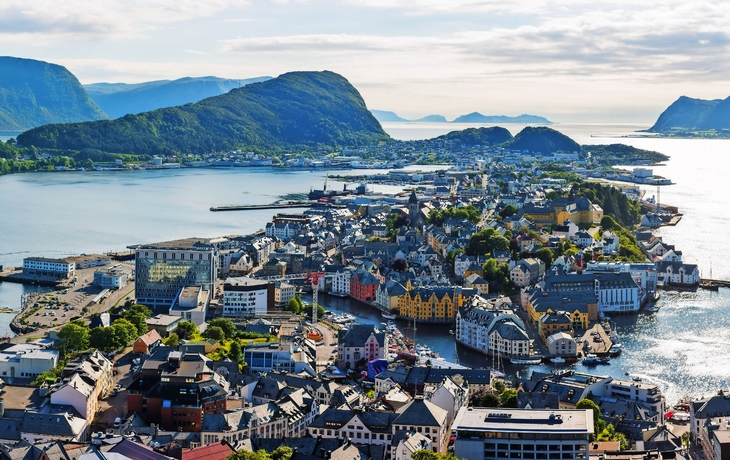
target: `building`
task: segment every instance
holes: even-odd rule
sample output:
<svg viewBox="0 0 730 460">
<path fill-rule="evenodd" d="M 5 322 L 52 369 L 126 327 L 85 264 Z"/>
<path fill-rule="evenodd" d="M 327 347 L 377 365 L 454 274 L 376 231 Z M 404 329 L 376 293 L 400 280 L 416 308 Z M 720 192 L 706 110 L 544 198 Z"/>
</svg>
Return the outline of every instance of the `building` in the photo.
<svg viewBox="0 0 730 460">
<path fill-rule="evenodd" d="M 240 278 L 230 278 L 224 283 L 223 304 L 223 316 L 258 315 L 265 315 L 268 311 L 268 302 L 269 282 L 246 277 Z"/>
<path fill-rule="evenodd" d="M 367 361 L 371 361 L 375 359 L 386 359 L 389 346 L 387 335 L 383 332 L 377 332 L 375 326 L 371 324 L 355 324 L 348 330 L 342 330 L 338 331 L 338 336 L 336 366 L 348 369 L 355 366 L 355 363 L 363 359 Z"/>
<path fill-rule="evenodd" d="M 564 332 L 572 336 L 573 336 L 573 323 L 570 315 L 564 311 L 560 311 L 556 312 L 549 312 L 541 316 L 538 325 L 539 334 L 543 341 L 546 341 L 547 337 L 558 332 Z"/>
<path fill-rule="evenodd" d="M 316 344 L 311 348 L 302 343 L 290 342 L 276 342 L 247 346 L 244 351 L 244 360 L 248 365 L 248 369 L 251 371 L 267 372 L 273 370 L 285 372 L 296 373 L 306 372 L 310 375 L 315 375 L 316 363 Z"/>
<path fill-rule="evenodd" d="M 120 289 L 127 286 L 129 274 L 120 268 L 112 268 L 108 270 L 94 271 L 94 279 L 93 283 L 95 286 L 99 286 L 106 289 Z"/>
<path fill-rule="evenodd" d="M 544 337 L 544 340 L 548 348 L 548 352 L 550 355 L 563 356 L 575 356 L 577 352 L 577 345 L 571 334 L 564 332 L 555 332 Z"/>
<path fill-rule="evenodd" d="M 350 284 L 349 295 L 354 298 L 366 302 L 372 302 L 376 300 L 378 287 L 382 281 L 382 277 L 379 277 L 365 270 L 357 270 L 352 275 L 350 279 Z"/>
<path fill-rule="evenodd" d="M 404 317 L 426 322 L 437 322 L 450 323 L 454 321 L 458 310 L 464 303 L 477 294 L 477 290 L 473 288 L 466 288 L 458 286 L 448 287 L 421 287 L 415 288 L 407 281 L 406 286 L 407 292 L 399 298 L 398 307 L 399 314 Z"/>
<path fill-rule="evenodd" d="M 174 351 L 168 348 L 160 347 L 154 355 L 143 362 L 141 370 L 127 389 L 127 404 L 129 412 L 137 412 L 145 417 L 147 421 L 158 424 L 162 430 L 174 431 L 195 432 L 200 431 L 204 414 L 225 413 L 227 405 L 228 383 L 225 378 L 214 371 L 211 360 L 199 354 L 185 353 Z"/>
<path fill-rule="evenodd" d="M 274 303 L 276 307 L 282 308 L 287 306 L 290 300 L 294 298 L 296 294 L 296 290 L 294 286 L 285 282 L 281 281 L 277 281 L 273 283 L 274 299 Z"/>
<path fill-rule="evenodd" d="M 529 354 L 530 348 L 530 340 L 526 332 L 524 323 L 514 314 L 510 303 L 501 298 L 487 300 L 475 295 L 457 312 L 455 338 L 458 343 L 481 352 L 507 357 L 523 356 Z"/>
<path fill-rule="evenodd" d="M 451 430 L 456 433 L 454 455 L 458 458 L 467 458 L 471 460 L 509 458 L 534 459 L 549 458 L 588 459 L 589 439 L 594 430 L 592 410 L 529 410 L 523 409 L 463 407 L 459 410 Z"/>
<path fill-rule="evenodd" d="M 74 262 L 63 259 L 56 259 L 33 257 L 23 259 L 23 275 L 41 280 L 48 280 L 53 281 L 70 279 L 75 276 L 76 267 Z"/>
<path fill-rule="evenodd" d="M 173 303 L 169 310 L 169 315 L 178 316 L 199 326 L 205 323 L 209 300 L 210 291 L 205 290 L 199 286 L 187 286 L 182 288 L 178 296 Z"/>
<path fill-rule="evenodd" d="M 166 315 L 158 314 L 147 319 L 146 322 L 149 330 L 155 329 L 161 337 L 166 338 L 167 337 L 176 330 L 178 325 L 183 319 L 182 317 L 174 315 Z"/>
<path fill-rule="evenodd" d="M 183 288 L 189 286 L 197 286 L 206 291 L 211 291 L 218 272 L 218 258 L 216 249 L 208 240 L 197 238 L 179 240 L 145 245 L 130 246 L 135 252 L 135 283 L 137 302 L 146 305 L 154 310 L 160 308 L 167 309 L 172 305 Z"/>
<path fill-rule="evenodd" d="M 722 389 L 715 395 L 710 397 L 692 401 L 690 403 L 690 425 L 691 431 L 695 440 L 702 440 L 702 431 L 704 426 L 713 419 L 730 416 L 730 390 Z M 704 449 L 709 450 L 709 447 Z"/>
<path fill-rule="evenodd" d="M 0 351 L 0 378 L 10 383 L 17 379 L 28 379 L 33 380 L 39 375 L 56 367 L 58 363 L 58 351 L 54 350 L 48 350 L 38 345 L 28 343 L 22 344 L 10 345 Z"/>
<path fill-rule="evenodd" d="M 157 331 L 154 329 L 139 337 L 133 344 L 133 352 L 140 354 L 149 354 L 153 353 L 156 348 L 162 343 L 161 337 Z"/>
</svg>

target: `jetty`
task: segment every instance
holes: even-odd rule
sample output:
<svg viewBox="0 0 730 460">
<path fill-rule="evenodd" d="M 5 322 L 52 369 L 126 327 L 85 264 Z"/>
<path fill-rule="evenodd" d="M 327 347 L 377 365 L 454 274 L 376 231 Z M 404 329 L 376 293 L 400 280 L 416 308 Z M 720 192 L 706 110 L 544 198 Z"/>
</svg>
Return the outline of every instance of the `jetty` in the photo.
<svg viewBox="0 0 730 460">
<path fill-rule="evenodd" d="M 302 201 L 300 202 L 294 202 L 279 204 L 257 205 L 238 205 L 216 206 L 210 208 L 210 211 L 214 212 L 229 211 L 264 210 L 273 209 L 283 209 L 296 208 L 311 207 L 312 203 L 309 201 Z"/>
</svg>

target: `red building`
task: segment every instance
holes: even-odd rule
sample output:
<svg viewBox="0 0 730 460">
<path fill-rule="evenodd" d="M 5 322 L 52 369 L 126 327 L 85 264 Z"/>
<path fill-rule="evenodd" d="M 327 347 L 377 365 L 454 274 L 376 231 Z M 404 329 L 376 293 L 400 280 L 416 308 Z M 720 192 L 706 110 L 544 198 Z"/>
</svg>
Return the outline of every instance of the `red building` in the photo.
<svg viewBox="0 0 730 460">
<path fill-rule="evenodd" d="M 204 414 L 225 413 L 227 397 L 228 384 L 223 377 L 215 373 L 209 364 L 213 362 L 199 354 L 186 354 L 168 349 L 159 349 L 157 353 L 145 361 L 140 372 L 128 389 L 127 403 L 129 412 L 137 412 L 144 415 L 149 422 L 158 423 L 162 429 L 169 431 L 177 431 L 196 432 L 200 430 Z"/>
<path fill-rule="evenodd" d="M 362 270 L 356 270 L 353 274 L 350 280 L 350 296 L 361 301 L 371 302 L 376 299 L 377 290 L 381 282 L 381 278 L 369 272 Z"/>
</svg>

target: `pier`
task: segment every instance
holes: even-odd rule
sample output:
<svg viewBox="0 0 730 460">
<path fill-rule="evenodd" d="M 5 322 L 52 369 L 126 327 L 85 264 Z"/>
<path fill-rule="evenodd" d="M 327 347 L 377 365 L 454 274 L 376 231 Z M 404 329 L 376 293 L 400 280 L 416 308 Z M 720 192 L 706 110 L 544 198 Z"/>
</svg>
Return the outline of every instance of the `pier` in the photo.
<svg viewBox="0 0 730 460">
<path fill-rule="evenodd" d="M 234 205 L 211 207 L 210 211 L 214 212 L 227 211 L 236 211 L 257 210 L 280 209 L 311 207 L 312 203 L 308 201 L 303 201 L 301 202 L 294 202 L 283 204 L 255 205 Z"/>
</svg>

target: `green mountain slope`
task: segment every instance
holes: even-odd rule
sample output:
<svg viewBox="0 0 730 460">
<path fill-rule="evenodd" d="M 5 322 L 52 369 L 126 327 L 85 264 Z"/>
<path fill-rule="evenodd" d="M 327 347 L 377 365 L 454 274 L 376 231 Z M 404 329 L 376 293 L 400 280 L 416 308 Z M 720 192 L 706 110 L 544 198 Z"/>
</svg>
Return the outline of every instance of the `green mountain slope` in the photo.
<svg viewBox="0 0 730 460">
<path fill-rule="evenodd" d="M 41 61 L 9 57 L 0 57 L 0 131 L 20 131 L 50 123 L 66 123 L 108 118 L 91 99 L 74 75 L 61 66 Z"/>
<path fill-rule="evenodd" d="M 500 127 L 483 127 L 479 128 L 468 128 L 464 130 L 454 131 L 436 138 L 442 140 L 449 140 L 457 142 L 467 145 L 494 145 L 501 144 L 510 140 L 513 138 L 511 134 L 507 129 Z"/>
<path fill-rule="evenodd" d="M 553 123 L 543 117 L 539 116 L 524 114 L 514 117 L 506 116 L 502 115 L 498 116 L 486 116 L 476 112 L 475 112 L 457 117 L 452 123 L 504 123 L 547 124 Z"/>
<path fill-rule="evenodd" d="M 266 151 L 288 149 L 303 145 L 362 145 L 389 139 L 378 122 L 368 110 L 358 91 L 342 76 L 328 71 L 320 72 L 292 72 L 264 82 L 252 84 L 193 104 L 156 110 L 137 115 L 127 115 L 117 120 L 46 126 L 27 131 L 18 137 L 19 145 L 80 150 L 86 148 L 98 149 L 103 152 L 145 154 L 206 154 L 210 152 L 238 148 Z"/>
<path fill-rule="evenodd" d="M 136 84 L 110 83 L 97 83 L 84 86 L 89 95 L 105 113 L 114 118 L 130 114 L 136 114 L 161 108 L 178 106 L 199 101 L 206 98 L 224 94 L 233 89 L 254 83 L 268 80 L 272 77 L 262 77 L 238 80 L 209 77 L 202 77 L 196 78 L 187 77 L 171 81 L 165 80 L 147 82 Z"/>
<path fill-rule="evenodd" d="M 541 152 L 546 153 L 551 152 L 562 151 L 566 152 L 581 151 L 581 146 L 569 137 L 557 131 L 547 127 L 526 127 L 512 139 L 503 144 L 504 147 L 514 150 L 527 150 L 533 152 Z"/>
</svg>

